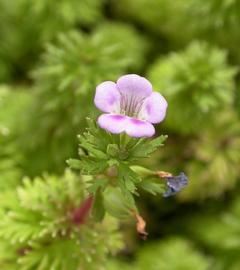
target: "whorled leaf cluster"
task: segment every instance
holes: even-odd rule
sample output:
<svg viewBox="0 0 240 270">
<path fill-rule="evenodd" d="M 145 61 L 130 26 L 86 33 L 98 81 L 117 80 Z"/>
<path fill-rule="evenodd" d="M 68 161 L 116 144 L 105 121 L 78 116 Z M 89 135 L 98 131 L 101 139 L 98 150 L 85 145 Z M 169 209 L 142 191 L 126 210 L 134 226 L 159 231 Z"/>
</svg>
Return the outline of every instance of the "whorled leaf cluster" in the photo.
<svg viewBox="0 0 240 270">
<path fill-rule="evenodd" d="M 40 269 L 47 268 L 56 270 L 63 269 L 104 269 L 104 263 L 109 252 L 113 253 L 121 248 L 122 244 L 120 235 L 117 231 L 117 225 L 114 220 L 107 218 L 101 223 L 96 224 L 90 213 L 91 204 L 83 182 L 79 176 L 75 175 L 69 171 L 66 171 L 65 175 L 61 177 L 47 175 L 43 178 L 36 178 L 32 181 L 26 178 L 21 186 L 17 188 L 16 192 L 12 191 L 1 195 L 1 203 L 2 207 L 0 227 L 0 235 L 1 241 L 0 248 L 1 252 L 0 259 L 0 263 L 1 269 Z"/>
<path fill-rule="evenodd" d="M 133 138 L 129 137 L 125 134 L 118 135 L 109 133 L 97 126 L 94 120 L 88 119 L 88 127 L 86 131 L 83 135 L 79 135 L 79 159 L 69 159 L 68 163 L 72 169 L 80 170 L 81 174 L 87 176 L 88 190 L 98 198 L 96 207 L 98 213 L 102 213 L 103 218 L 105 211 L 114 216 L 121 218 L 124 216 L 131 216 L 135 218 L 138 211 L 135 202 L 134 196 L 139 196 L 139 191 L 144 190 L 154 195 L 159 194 L 163 194 L 166 189 L 166 181 L 159 176 L 158 172 L 152 171 L 137 165 L 139 160 L 146 159 L 162 145 L 167 136 L 162 135 L 154 139 L 138 138 Z"/>
<path fill-rule="evenodd" d="M 237 44 L 239 43 L 238 26 L 239 28 L 240 18 L 239 11 L 240 5 L 238 0 L 211 0 L 207 1 L 195 0 L 178 0 L 169 2 L 168 0 L 121 0 L 112 5 L 115 12 L 119 17 L 129 19 L 142 26 L 146 29 L 163 38 L 168 41 L 170 47 L 173 48 L 181 47 L 186 45 L 194 39 L 198 39 L 207 40 L 212 43 L 228 48 L 232 57 L 233 61 L 239 61 L 239 52 Z"/>
<path fill-rule="evenodd" d="M 234 76 L 236 73 L 236 68 L 232 67 L 227 64 L 227 56 L 225 51 L 220 49 L 211 47 L 207 43 L 194 41 L 185 50 L 178 52 L 174 52 L 167 56 L 158 59 L 149 70 L 149 77 L 153 83 L 154 87 L 160 91 L 167 99 L 169 103 L 168 113 L 166 121 L 166 126 L 172 130 L 179 133 L 188 134 L 199 133 L 199 127 L 204 128 L 211 122 L 211 117 L 222 110 L 226 106 L 230 107 L 233 103 L 235 86 L 234 83 Z"/>
<path fill-rule="evenodd" d="M 24 0 L 8 1 L 0 0 L 1 13 L 0 18 L 3 23 L 0 28 L 1 41 L 0 46 L 0 81 L 7 81 L 16 77 L 21 80 L 22 75 L 29 71 L 34 65 L 45 43 L 55 38 L 57 33 L 62 31 L 66 31 L 75 26 L 90 26 L 103 19 L 103 8 L 104 0 L 63 0 L 59 1 L 35 0 Z"/>
<path fill-rule="evenodd" d="M 233 189 L 236 185 L 238 180 L 240 171 L 238 166 L 240 158 L 240 126 L 238 118 L 235 112 L 228 110 L 219 113 L 218 117 L 214 119 L 213 129 L 208 129 L 202 132 L 202 135 L 192 141 L 192 146 L 195 150 L 194 155 L 187 165 L 186 171 L 191 179 L 192 180 L 187 191 L 186 190 L 181 194 L 182 198 L 188 199 L 212 197 L 219 196 L 225 191 Z"/>
</svg>

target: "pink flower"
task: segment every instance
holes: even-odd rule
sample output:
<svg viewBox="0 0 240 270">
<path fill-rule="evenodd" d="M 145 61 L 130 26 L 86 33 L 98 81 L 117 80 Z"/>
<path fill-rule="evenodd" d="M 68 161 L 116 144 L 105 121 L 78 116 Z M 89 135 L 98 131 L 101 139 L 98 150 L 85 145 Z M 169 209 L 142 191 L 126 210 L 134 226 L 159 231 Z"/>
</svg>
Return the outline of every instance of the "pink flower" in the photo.
<svg viewBox="0 0 240 270">
<path fill-rule="evenodd" d="M 153 125 L 160 122 L 165 118 L 167 106 L 167 102 L 163 96 L 157 92 L 153 92 L 151 83 L 145 78 L 135 74 L 128 74 L 130 75 L 125 75 L 119 78 L 116 83 L 109 81 L 103 82 L 97 86 L 94 101 L 96 107 L 105 113 L 98 118 L 98 123 L 100 127 L 114 134 L 125 132 L 132 137 L 152 137 L 155 133 L 155 129 Z"/>
</svg>

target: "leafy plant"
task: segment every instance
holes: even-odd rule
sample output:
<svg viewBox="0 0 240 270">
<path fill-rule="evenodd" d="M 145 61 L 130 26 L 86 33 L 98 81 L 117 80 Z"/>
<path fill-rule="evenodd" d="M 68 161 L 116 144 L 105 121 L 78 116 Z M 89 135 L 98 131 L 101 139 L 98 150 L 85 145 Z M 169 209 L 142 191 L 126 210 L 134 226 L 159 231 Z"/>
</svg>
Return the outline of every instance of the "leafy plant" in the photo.
<svg viewBox="0 0 240 270">
<path fill-rule="evenodd" d="M 212 48 L 207 44 L 203 42 L 193 42 L 183 51 L 176 53 L 172 53 L 168 56 L 160 59 L 149 69 L 149 76 L 152 81 L 155 88 L 165 95 L 170 104 L 166 124 L 167 127 L 176 132 L 186 134 L 199 133 L 199 127 L 204 128 L 211 122 L 211 117 L 218 112 L 224 107 L 233 103 L 234 91 L 234 76 L 237 70 L 227 64 L 226 52 L 216 48 Z"/>
<path fill-rule="evenodd" d="M 111 219 L 107 218 L 100 224 L 96 224 L 90 216 L 91 202 L 91 198 L 87 195 L 81 178 L 66 170 L 64 177 L 46 176 L 43 179 L 37 178 L 32 181 L 26 178 L 23 182 L 23 186 L 19 186 L 16 192 L 13 191 L 14 204 L 9 198 L 10 194 L 6 194 L 5 202 L 3 197 L 1 205 L 5 207 L 5 214 L 1 219 L 0 226 L 1 248 L 3 252 L 0 257 L 0 264 L 3 269 L 41 269 L 48 266 L 52 269 L 77 269 L 81 268 L 94 269 L 103 267 L 106 257 L 109 252 L 113 253 L 122 247 L 120 234 L 116 232 L 117 224 Z"/>
<path fill-rule="evenodd" d="M 19 0 L 8 2 L 1 0 L 0 5 L 2 11 L 0 16 L 2 23 L 0 27 L 1 42 L 0 49 L 0 81 L 8 81 L 12 79 L 17 79 L 22 80 L 22 75 L 26 76 L 26 72 L 34 66 L 45 43 L 54 39 L 60 31 L 61 32 L 66 31 L 77 25 L 90 26 L 102 19 L 102 7 L 105 1 L 101 0 L 63 0 L 59 1 L 35 0 Z"/>
</svg>

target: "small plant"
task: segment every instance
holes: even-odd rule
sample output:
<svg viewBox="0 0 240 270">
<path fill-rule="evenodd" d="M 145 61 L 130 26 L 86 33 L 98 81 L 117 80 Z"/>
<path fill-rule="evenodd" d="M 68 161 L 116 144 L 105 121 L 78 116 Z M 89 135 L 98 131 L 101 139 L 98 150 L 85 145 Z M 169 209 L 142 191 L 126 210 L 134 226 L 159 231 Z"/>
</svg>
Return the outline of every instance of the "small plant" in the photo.
<svg viewBox="0 0 240 270">
<path fill-rule="evenodd" d="M 153 125 L 161 122 L 165 118 L 167 107 L 167 102 L 161 94 L 152 91 L 152 86 L 150 82 L 144 78 L 135 74 L 131 74 L 120 77 L 116 83 L 109 81 L 104 82 L 97 86 L 94 102 L 97 108 L 104 112 L 98 119 L 96 125 L 95 121 L 88 119 L 88 128 L 86 132 L 79 136 L 79 151 L 80 159 L 71 159 L 67 161 L 71 168 L 78 169 L 86 176 L 86 180 L 88 184 L 88 190 L 95 198 L 94 208 L 96 208 L 96 214 L 99 221 L 104 217 L 105 211 L 119 218 L 126 216 L 131 216 L 136 219 L 138 232 L 145 237 L 147 234 L 145 231 L 145 222 L 138 212 L 135 202 L 134 196 L 139 196 L 139 190 L 144 190 L 154 195 L 159 194 L 167 197 L 180 191 L 183 187 L 187 185 L 187 176 L 183 173 L 176 177 L 169 173 L 162 171 L 153 171 L 138 164 L 140 160 L 147 158 L 161 146 L 168 136 L 162 135 L 153 139 L 150 138 L 155 134 L 155 129 Z"/>
</svg>

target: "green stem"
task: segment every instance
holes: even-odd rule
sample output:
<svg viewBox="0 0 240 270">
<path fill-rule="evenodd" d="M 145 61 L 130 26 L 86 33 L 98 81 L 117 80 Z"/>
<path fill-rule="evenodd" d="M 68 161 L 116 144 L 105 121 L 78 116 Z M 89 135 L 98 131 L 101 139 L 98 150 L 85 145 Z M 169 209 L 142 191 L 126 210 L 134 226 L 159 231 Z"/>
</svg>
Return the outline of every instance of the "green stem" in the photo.
<svg viewBox="0 0 240 270">
<path fill-rule="evenodd" d="M 120 136 L 120 148 L 123 149 L 125 148 L 126 142 L 126 138 L 127 140 L 126 135 L 127 137 L 126 133 L 121 133 Z"/>
</svg>

